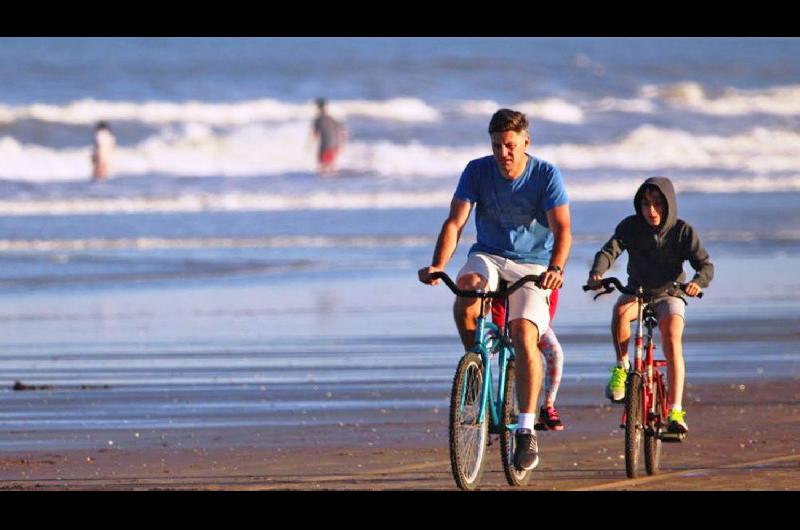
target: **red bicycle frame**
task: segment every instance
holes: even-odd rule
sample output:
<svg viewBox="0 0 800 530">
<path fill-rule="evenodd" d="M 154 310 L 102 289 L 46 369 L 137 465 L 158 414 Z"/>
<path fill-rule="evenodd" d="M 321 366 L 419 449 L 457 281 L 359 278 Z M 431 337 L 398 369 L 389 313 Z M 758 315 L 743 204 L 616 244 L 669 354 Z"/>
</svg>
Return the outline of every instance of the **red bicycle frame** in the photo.
<svg viewBox="0 0 800 530">
<path fill-rule="evenodd" d="M 648 305 L 643 299 L 640 292 L 637 292 L 637 321 L 635 340 L 635 347 L 634 370 L 642 375 L 643 381 L 642 417 L 645 429 L 650 425 L 657 427 L 662 424 L 667 416 L 666 390 L 660 368 L 667 366 L 666 360 L 654 358 L 655 345 L 653 339 L 653 329 L 657 324 L 654 314 L 645 311 Z M 627 422 L 627 414 L 623 411 L 620 428 L 624 428 Z M 660 410 L 655 410 L 654 403 L 655 395 L 659 395 Z M 646 336 L 642 328 L 647 327 Z"/>
</svg>

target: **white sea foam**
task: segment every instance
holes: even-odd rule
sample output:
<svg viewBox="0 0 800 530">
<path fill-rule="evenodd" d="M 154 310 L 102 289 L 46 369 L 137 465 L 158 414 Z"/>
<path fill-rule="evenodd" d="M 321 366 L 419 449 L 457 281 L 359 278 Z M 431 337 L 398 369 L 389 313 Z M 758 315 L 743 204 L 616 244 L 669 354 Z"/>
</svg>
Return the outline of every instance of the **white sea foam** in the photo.
<svg viewBox="0 0 800 530">
<path fill-rule="evenodd" d="M 500 108 L 505 106 L 526 113 L 529 119 L 539 119 L 559 123 L 580 124 L 585 121 L 584 112 L 579 106 L 559 98 L 548 98 L 548 99 L 525 101 L 507 105 L 503 105 L 491 100 L 474 100 L 459 102 L 455 107 L 457 112 L 468 115 L 479 115 L 490 116 Z"/>
<path fill-rule="evenodd" d="M 647 85 L 641 89 L 640 95 L 645 98 L 661 100 L 675 107 L 683 108 L 695 113 L 724 116 L 738 116 L 758 113 L 788 116 L 800 115 L 800 85 L 777 86 L 765 89 L 747 90 L 728 88 L 718 95 L 709 96 L 703 86 L 695 82 L 684 82 L 660 86 Z"/>
<path fill-rule="evenodd" d="M 289 235 L 242 238 L 228 237 L 160 238 L 156 237 L 124 238 L 50 239 L 0 240 L 0 252 L 63 252 L 113 250 L 168 250 L 220 248 L 242 249 L 247 248 L 335 248 L 354 247 L 363 248 L 386 247 L 408 247 L 429 246 L 435 243 L 435 235 L 382 235 L 377 236 L 323 235 Z M 708 230 L 703 237 L 704 241 L 745 242 L 756 241 L 800 241 L 800 231 L 792 229 L 771 229 L 762 231 L 754 230 Z M 576 237 L 575 242 L 592 243 L 604 241 L 608 234 L 587 234 Z M 461 243 L 474 243 L 474 236 L 466 235 Z M 69 256 L 57 256 L 60 261 L 69 261 Z"/>
<path fill-rule="evenodd" d="M 645 124 L 611 143 L 587 145 L 574 144 L 542 145 L 534 150 L 544 158 L 564 169 L 616 168 L 649 171 L 677 169 L 731 170 L 760 175 L 781 171 L 795 171 L 800 165 L 800 151 L 796 148 L 800 143 L 800 133 L 794 131 L 758 128 L 733 136 L 699 135 L 676 129 L 665 129 Z"/>
<path fill-rule="evenodd" d="M 800 173 L 791 176 L 779 177 L 764 177 L 756 176 L 717 178 L 705 176 L 700 176 L 676 179 L 672 179 L 676 192 L 713 193 L 755 193 L 778 192 L 800 192 Z M 595 181 L 587 182 L 567 183 L 570 199 L 574 201 L 595 201 L 628 199 L 634 195 L 645 176 L 651 176 L 649 173 L 639 177 L 631 178 L 599 178 Z"/>
<path fill-rule="evenodd" d="M 296 248 L 300 247 L 313 248 L 366 247 L 405 247 L 434 244 L 435 240 L 432 236 L 393 236 L 389 235 L 371 236 L 331 236 L 288 235 L 278 236 L 243 238 L 127 238 L 109 239 L 99 238 L 56 240 L 37 239 L 33 240 L 0 240 L 0 251 L 75 251 L 129 249 L 183 249 L 206 248 Z"/>
<path fill-rule="evenodd" d="M 192 122 L 225 126 L 264 122 L 277 122 L 301 119 L 308 121 L 316 114 L 314 102 L 293 103 L 270 99 L 215 103 L 194 101 L 182 102 L 155 101 L 140 103 L 121 101 L 117 102 L 88 99 L 83 99 L 62 105 L 36 104 L 20 106 L 0 105 L 0 123 L 26 119 L 34 119 L 52 123 L 75 124 L 92 124 L 100 120 L 120 121 L 129 120 L 158 125 L 176 122 Z M 381 101 L 353 100 L 335 100 L 328 103 L 331 114 L 344 118 L 353 116 L 407 122 L 429 122 L 438 120 L 440 116 L 438 111 L 421 100 L 410 98 L 397 98 Z"/>
<path fill-rule="evenodd" d="M 449 204 L 453 194 L 449 191 L 406 192 L 338 193 L 323 192 L 308 194 L 276 194 L 239 192 L 235 193 L 219 193 L 187 194 L 171 197 L 85 197 L 69 199 L 0 200 L 0 212 L 8 216 L 27 215 L 61 215 L 139 213 L 159 213 L 229 211 L 273 211 L 339 209 L 363 209 L 370 208 L 381 209 L 410 207 L 414 208 L 435 207 Z"/>
<path fill-rule="evenodd" d="M 229 211 L 355 210 L 361 209 L 426 208 L 441 208 L 444 212 L 452 199 L 454 181 L 449 181 L 436 186 L 420 186 L 418 191 L 398 192 L 389 189 L 371 192 L 352 192 L 280 193 L 215 192 L 182 194 L 173 196 L 91 197 L 33 199 L 29 198 L 0 200 L 0 211 L 5 216 L 149 213 L 187 213 Z M 800 173 L 790 176 L 769 178 L 754 176 L 734 178 L 685 177 L 673 179 L 677 192 L 727 193 L 800 192 Z M 571 201 L 594 201 L 630 199 L 642 182 L 642 176 L 625 178 L 602 177 L 589 181 L 566 182 Z"/>
<path fill-rule="evenodd" d="M 586 144 L 534 144 L 530 150 L 532 154 L 556 164 L 562 171 L 579 170 L 632 170 L 649 172 L 675 170 L 727 171 L 770 178 L 776 173 L 795 172 L 800 165 L 800 132 L 784 129 L 757 128 L 732 136 L 700 135 L 677 129 L 668 129 L 645 125 L 609 142 Z M 312 173 L 315 169 L 315 153 L 306 122 L 296 121 L 272 125 L 254 124 L 238 127 L 227 133 L 216 133 L 205 124 L 184 124 L 179 127 L 167 126 L 159 133 L 136 145 L 118 147 L 112 163 L 112 174 L 130 176 L 156 174 L 183 176 L 226 176 L 237 177 L 277 175 L 301 172 Z M 417 142 L 401 143 L 378 141 L 352 140 L 344 150 L 339 162 L 341 168 L 359 174 L 395 179 L 426 178 L 453 178 L 459 175 L 467 161 L 489 154 L 488 146 L 482 143 L 470 146 L 432 146 Z M 0 139 L 0 179 L 30 181 L 85 180 L 90 173 L 89 148 L 53 149 L 22 143 L 7 136 Z"/>
<path fill-rule="evenodd" d="M 597 112 L 621 112 L 647 114 L 652 114 L 657 112 L 657 105 L 651 99 L 645 98 L 624 99 L 607 97 L 601 99 L 590 106 L 591 110 Z"/>
<path fill-rule="evenodd" d="M 788 116 L 800 115 L 800 85 L 790 85 L 748 90 L 728 88 L 719 93 L 709 94 L 707 89 L 697 82 L 687 81 L 666 85 L 644 85 L 634 98 L 618 98 L 605 96 L 595 100 L 575 101 L 554 97 L 501 104 L 492 100 L 470 100 L 445 103 L 441 109 L 417 98 L 403 97 L 384 100 L 331 100 L 330 113 L 342 118 L 359 117 L 391 121 L 431 123 L 441 121 L 441 110 L 449 108 L 466 115 L 489 115 L 502 106 L 523 110 L 532 118 L 567 124 L 581 124 L 586 122 L 586 113 L 614 111 L 641 113 L 656 113 L 660 104 L 698 114 L 732 116 L 759 113 Z M 184 101 L 151 101 L 143 102 L 98 100 L 87 98 L 61 104 L 0 105 L 0 123 L 11 123 L 19 120 L 34 119 L 56 124 L 89 125 L 101 120 L 120 121 L 131 120 L 153 125 L 181 122 L 191 122 L 223 126 L 311 119 L 316 112 L 313 102 L 291 102 L 268 98 L 230 102 Z"/>
</svg>

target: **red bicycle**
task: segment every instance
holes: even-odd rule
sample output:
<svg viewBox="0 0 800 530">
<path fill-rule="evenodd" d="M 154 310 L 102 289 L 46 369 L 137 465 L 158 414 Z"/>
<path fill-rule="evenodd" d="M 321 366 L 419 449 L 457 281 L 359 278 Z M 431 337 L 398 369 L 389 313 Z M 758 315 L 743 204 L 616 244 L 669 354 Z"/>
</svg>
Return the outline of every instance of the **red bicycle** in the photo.
<svg viewBox="0 0 800 530">
<path fill-rule="evenodd" d="M 660 470 L 661 442 L 681 442 L 686 438 L 686 433 L 672 433 L 667 430 L 667 416 L 666 387 L 661 369 L 667 366 L 666 360 L 654 358 L 655 344 L 653 340 L 653 329 L 659 324 L 652 303 L 654 292 L 646 290 L 640 287 L 634 290 L 624 287 L 617 278 L 610 277 L 600 281 L 604 290 L 593 298 L 613 292 L 615 287 L 622 293 L 636 297 L 638 310 L 635 340 L 635 359 L 627 377 L 624 410 L 620 426 L 625 432 L 625 451 L 626 473 L 629 478 L 635 478 L 639 472 L 643 437 L 645 467 L 648 475 L 654 475 Z M 686 286 L 675 281 L 672 288 L 677 292 Z M 587 291 L 592 289 L 585 285 L 582 290 Z M 697 295 L 700 299 L 703 293 Z M 645 335 L 643 328 L 647 330 Z"/>
</svg>

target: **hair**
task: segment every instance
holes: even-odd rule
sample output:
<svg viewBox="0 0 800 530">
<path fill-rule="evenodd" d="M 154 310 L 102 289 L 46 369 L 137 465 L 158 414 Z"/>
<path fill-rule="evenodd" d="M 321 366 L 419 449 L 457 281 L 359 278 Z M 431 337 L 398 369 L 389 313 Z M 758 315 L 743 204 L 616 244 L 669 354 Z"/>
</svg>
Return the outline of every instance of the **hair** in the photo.
<svg viewBox="0 0 800 530">
<path fill-rule="evenodd" d="M 97 129 L 109 129 L 109 127 L 108 122 L 104 121 L 99 121 L 96 126 Z"/>
<path fill-rule="evenodd" d="M 642 198 L 646 192 L 654 192 L 658 194 L 662 199 L 666 198 L 661 190 L 657 185 L 653 184 L 647 184 L 642 187 L 641 194 Z"/>
<path fill-rule="evenodd" d="M 324 109 L 327 103 L 325 98 L 320 97 L 315 100 L 316 104 L 316 105 L 320 110 Z"/>
<path fill-rule="evenodd" d="M 497 111 L 491 118 L 488 130 L 489 134 L 500 132 L 513 131 L 518 133 L 527 132 L 529 127 L 529 123 L 524 113 L 505 108 Z"/>
</svg>

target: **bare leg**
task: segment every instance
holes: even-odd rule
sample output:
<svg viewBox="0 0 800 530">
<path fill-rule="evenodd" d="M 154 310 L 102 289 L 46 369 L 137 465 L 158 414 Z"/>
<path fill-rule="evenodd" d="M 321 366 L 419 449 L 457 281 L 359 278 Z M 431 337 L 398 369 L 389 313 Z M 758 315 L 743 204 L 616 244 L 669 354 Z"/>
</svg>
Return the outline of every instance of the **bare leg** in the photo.
<svg viewBox="0 0 800 530">
<path fill-rule="evenodd" d="M 667 402 L 670 408 L 674 405 L 681 406 L 684 388 L 685 374 L 685 366 L 682 351 L 682 335 L 684 328 L 684 319 L 678 315 L 672 315 L 658 323 L 661 334 L 664 352 L 667 362 L 667 379 L 668 389 Z"/>
<path fill-rule="evenodd" d="M 637 304 L 635 301 L 631 302 L 625 302 L 619 303 L 613 308 L 611 328 L 613 343 L 616 353 L 617 361 L 622 363 L 624 367 L 629 365 L 628 350 L 631 335 L 630 322 L 637 318 Z"/>
<path fill-rule="evenodd" d="M 476 298 L 470 298 L 456 297 L 453 310 L 455 320 L 465 351 L 469 351 L 474 345 L 475 332 L 477 319 L 480 313 L 480 299 Z M 458 287 L 463 290 L 475 290 L 484 288 L 487 284 L 487 280 L 480 275 L 475 273 L 469 273 L 460 277 L 457 282 Z"/>
<path fill-rule="evenodd" d="M 526 319 L 516 319 L 511 322 L 512 339 L 515 346 L 516 368 L 516 388 L 520 413 L 536 413 L 542 380 L 542 364 L 541 353 L 537 346 L 539 339 L 539 331 L 537 325 Z"/>
</svg>

